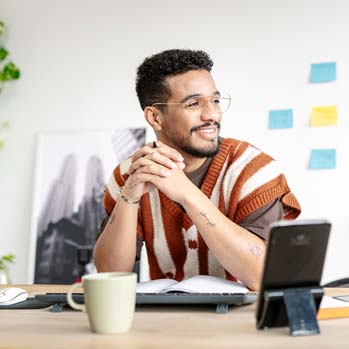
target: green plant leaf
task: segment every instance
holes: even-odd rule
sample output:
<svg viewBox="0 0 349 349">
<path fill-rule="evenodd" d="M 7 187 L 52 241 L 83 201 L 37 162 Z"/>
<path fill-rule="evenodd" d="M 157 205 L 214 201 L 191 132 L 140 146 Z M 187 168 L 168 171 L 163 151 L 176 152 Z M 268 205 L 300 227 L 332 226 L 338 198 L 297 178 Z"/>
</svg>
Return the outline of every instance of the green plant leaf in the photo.
<svg viewBox="0 0 349 349">
<path fill-rule="evenodd" d="M 3 121 L 1 126 L 3 130 L 4 129 L 8 129 L 10 126 L 10 125 L 9 121 L 5 120 L 7 121 Z"/>
<path fill-rule="evenodd" d="M 4 148 L 5 144 L 4 140 L 0 139 L 0 150 Z"/>
<path fill-rule="evenodd" d="M 0 21 L 0 36 L 4 34 L 6 30 L 5 25 L 4 23 Z"/>
<path fill-rule="evenodd" d="M 5 81 L 14 80 L 19 78 L 20 76 L 20 72 L 16 65 L 12 62 L 9 62 L 4 66 L 2 76 L 2 80 Z"/>
<path fill-rule="evenodd" d="M 6 255 L 5 255 L 1 257 L 1 259 L 7 262 L 14 263 L 15 255 L 11 253 Z"/>
<path fill-rule="evenodd" d="M 9 53 L 10 52 L 3 47 L 0 47 L 0 61 L 3 61 L 8 55 Z"/>
</svg>

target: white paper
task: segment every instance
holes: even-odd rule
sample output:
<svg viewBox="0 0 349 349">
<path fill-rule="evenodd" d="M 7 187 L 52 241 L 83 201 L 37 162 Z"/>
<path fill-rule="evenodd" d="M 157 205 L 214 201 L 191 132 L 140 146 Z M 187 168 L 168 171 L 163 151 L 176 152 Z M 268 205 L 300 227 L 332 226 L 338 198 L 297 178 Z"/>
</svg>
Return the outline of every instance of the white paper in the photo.
<svg viewBox="0 0 349 349">
<path fill-rule="evenodd" d="M 324 295 L 321 301 L 320 306 L 321 309 L 331 308 L 348 307 L 349 307 L 349 302 L 344 301 L 336 299 L 332 297 Z"/>
<path fill-rule="evenodd" d="M 137 285 L 137 293 L 164 293 L 174 291 L 184 292 L 191 293 L 240 293 L 244 294 L 249 291 L 242 283 L 236 282 L 231 281 L 215 277 L 206 275 L 198 275 L 185 280 L 180 282 L 170 279 L 162 279 L 139 283 Z"/>
<path fill-rule="evenodd" d="M 159 280 L 155 280 L 143 282 L 137 284 L 137 293 L 158 293 L 161 291 L 174 284 L 178 284 L 176 280 L 168 279 L 157 279 Z"/>
</svg>

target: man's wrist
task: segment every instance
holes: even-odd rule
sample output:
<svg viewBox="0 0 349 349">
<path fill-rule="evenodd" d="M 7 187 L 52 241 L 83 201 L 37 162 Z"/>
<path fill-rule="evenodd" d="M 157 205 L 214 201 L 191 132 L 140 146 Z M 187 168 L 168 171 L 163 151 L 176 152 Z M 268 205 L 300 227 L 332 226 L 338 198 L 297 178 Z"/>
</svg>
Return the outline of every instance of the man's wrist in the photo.
<svg viewBox="0 0 349 349">
<path fill-rule="evenodd" d="M 192 192 L 191 190 L 189 195 L 189 191 L 186 191 L 187 194 L 183 196 L 183 199 L 178 202 L 185 208 L 188 207 L 197 206 L 200 201 L 204 198 L 207 198 L 205 194 L 203 194 L 199 188 L 194 185 L 193 184 Z"/>
<path fill-rule="evenodd" d="M 137 205 L 135 206 L 139 207 L 140 201 L 140 199 L 134 199 L 124 193 L 123 190 L 124 187 L 119 187 L 117 193 L 122 200 L 127 203 L 131 205 Z"/>
</svg>

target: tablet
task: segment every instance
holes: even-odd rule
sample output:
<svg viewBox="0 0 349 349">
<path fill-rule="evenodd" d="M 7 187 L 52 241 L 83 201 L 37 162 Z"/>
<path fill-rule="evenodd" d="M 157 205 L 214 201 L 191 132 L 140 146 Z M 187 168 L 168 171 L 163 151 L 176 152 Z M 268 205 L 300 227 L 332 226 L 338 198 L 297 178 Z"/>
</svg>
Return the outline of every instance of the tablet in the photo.
<svg viewBox="0 0 349 349">
<path fill-rule="evenodd" d="M 261 284 L 259 291 L 256 315 L 257 323 L 257 328 L 284 326 L 288 326 L 288 319 L 282 293 L 281 290 L 290 289 L 294 289 L 311 288 L 314 297 L 316 309 L 317 310 L 321 301 L 323 292 L 320 286 L 321 279 L 326 253 L 331 224 L 324 220 L 302 220 L 298 221 L 282 221 L 271 225 L 269 241 L 267 247 Z M 265 305 L 268 292 L 273 292 L 273 303 Z"/>
</svg>

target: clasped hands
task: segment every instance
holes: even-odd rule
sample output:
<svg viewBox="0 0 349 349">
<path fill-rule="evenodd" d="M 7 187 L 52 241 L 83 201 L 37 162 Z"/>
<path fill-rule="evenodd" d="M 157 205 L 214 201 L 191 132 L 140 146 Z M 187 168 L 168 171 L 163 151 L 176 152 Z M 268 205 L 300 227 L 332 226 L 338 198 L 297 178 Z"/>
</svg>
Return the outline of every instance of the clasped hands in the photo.
<svg viewBox="0 0 349 349">
<path fill-rule="evenodd" d="M 122 190 L 126 196 L 135 200 L 139 200 L 142 195 L 157 188 L 172 200 L 181 203 L 183 198 L 187 195 L 187 191 L 192 184 L 183 171 L 185 167 L 184 160 L 182 156 L 179 152 L 158 140 L 154 149 L 153 143 L 149 143 L 135 152 L 132 157 L 132 163 L 128 170 L 129 176 Z"/>
</svg>

